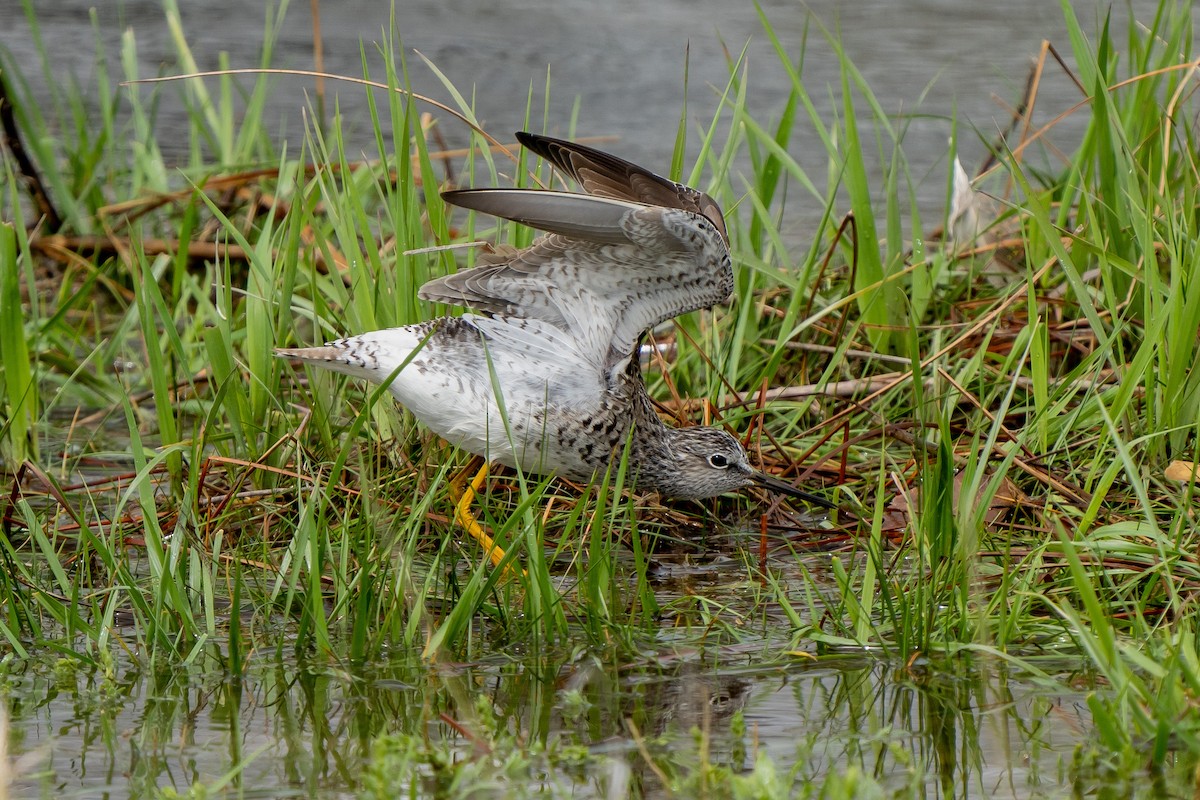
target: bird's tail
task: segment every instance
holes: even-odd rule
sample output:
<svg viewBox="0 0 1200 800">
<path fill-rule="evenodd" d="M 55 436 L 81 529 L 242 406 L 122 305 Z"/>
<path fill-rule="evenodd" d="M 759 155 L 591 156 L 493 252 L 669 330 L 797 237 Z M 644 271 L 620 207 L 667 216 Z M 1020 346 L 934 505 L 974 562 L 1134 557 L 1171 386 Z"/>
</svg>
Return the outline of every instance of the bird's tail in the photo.
<svg viewBox="0 0 1200 800">
<path fill-rule="evenodd" d="M 275 355 L 281 358 L 298 360 L 304 363 L 379 383 L 387 379 L 409 356 L 420 343 L 420 339 L 405 327 L 371 332 L 357 336 L 330 342 L 322 346 L 303 348 L 276 348 Z"/>
</svg>

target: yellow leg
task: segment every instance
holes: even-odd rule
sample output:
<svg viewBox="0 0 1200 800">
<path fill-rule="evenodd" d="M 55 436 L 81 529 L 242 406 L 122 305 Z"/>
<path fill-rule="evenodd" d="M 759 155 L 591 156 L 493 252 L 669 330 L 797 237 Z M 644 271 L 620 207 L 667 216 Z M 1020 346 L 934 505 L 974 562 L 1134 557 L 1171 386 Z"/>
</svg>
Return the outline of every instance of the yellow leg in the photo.
<svg viewBox="0 0 1200 800">
<path fill-rule="evenodd" d="M 473 462 L 463 469 L 449 484 L 450 493 L 455 502 L 455 521 L 465 529 L 483 548 L 494 566 L 498 567 L 505 556 L 504 550 L 497 545 L 489 534 L 484 531 L 471 512 L 470 507 L 476 495 L 482 487 L 489 473 L 489 465 L 484 459 L 476 459 L 483 463 L 467 486 L 463 487 L 464 479 L 473 467 Z"/>
</svg>

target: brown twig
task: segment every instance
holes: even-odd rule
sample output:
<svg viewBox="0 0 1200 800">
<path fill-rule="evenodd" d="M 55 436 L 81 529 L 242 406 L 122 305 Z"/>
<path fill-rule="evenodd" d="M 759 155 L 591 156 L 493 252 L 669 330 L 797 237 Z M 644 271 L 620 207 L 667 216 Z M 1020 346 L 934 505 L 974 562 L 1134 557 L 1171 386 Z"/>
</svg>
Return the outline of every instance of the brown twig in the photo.
<svg viewBox="0 0 1200 800">
<path fill-rule="evenodd" d="M 138 240 L 141 250 L 148 256 L 167 254 L 174 255 L 181 249 L 185 249 L 189 258 L 210 260 L 227 259 L 246 261 L 250 256 L 238 245 L 210 242 L 190 242 L 185 246 L 178 240 L 143 238 Z M 59 251 L 84 252 L 94 252 L 107 255 L 119 254 L 125 250 L 110 237 L 95 235 L 67 236 L 59 235 L 34 237 L 30 243 L 32 248 L 45 254 L 55 256 Z M 133 243 L 126 239 L 123 243 L 126 249 Z"/>
<path fill-rule="evenodd" d="M 62 220 L 50 199 L 35 165 L 26 152 L 21 140 L 7 81 L 0 69 L 0 140 L 12 155 L 17 167 L 18 173 L 39 213 L 42 228 L 51 232 L 57 232 L 62 226 Z"/>
</svg>

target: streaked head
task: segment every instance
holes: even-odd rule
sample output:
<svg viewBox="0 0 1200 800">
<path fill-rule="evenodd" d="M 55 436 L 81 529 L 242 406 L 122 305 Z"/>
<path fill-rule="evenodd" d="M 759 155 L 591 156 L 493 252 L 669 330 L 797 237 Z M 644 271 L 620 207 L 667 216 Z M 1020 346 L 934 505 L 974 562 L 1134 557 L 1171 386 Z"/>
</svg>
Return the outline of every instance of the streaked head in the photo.
<svg viewBox="0 0 1200 800">
<path fill-rule="evenodd" d="M 829 508 L 835 506 L 824 499 L 798 489 L 786 482 L 754 469 L 745 450 L 737 439 L 722 429 L 710 427 L 668 428 L 665 445 L 666 458 L 656 463 L 640 463 L 639 483 L 660 491 L 664 496 L 688 499 L 702 499 L 757 486 Z"/>
</svg>

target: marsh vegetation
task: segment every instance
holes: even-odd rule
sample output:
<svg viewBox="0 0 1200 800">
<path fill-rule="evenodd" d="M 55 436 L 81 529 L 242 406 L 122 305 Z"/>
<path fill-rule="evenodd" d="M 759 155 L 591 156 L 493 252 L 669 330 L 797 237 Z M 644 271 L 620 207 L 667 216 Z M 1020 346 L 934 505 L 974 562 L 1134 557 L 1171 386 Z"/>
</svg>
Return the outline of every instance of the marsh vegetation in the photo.
<svg viewBox="0 0 1200 800">
<path fill-rule="evenodd" d="M 673 162 L 655 168 L 718 199 L 732 240 L 737 300 L 654 331 L 643 364 L 651 391 L 671 424 L 719 423 L 738 435 L 765 469 L 839 503 L 829 515 L 750 494 L 680 504 L 626 491 L 620 466 L 588 487 L 509 471 L 492 476 L 475 510 L 521 570 L 495 570 L 456 526 L 446 485 L 468 458 L 423 430 L 378 387 L 290 367 L 272 349 L 419 321 L 442 311 L 416 300 L 423 282 L 475 264 L 477 241 L 528 245 L 530 230 L 450 210 L 438 192 L 455 186 L 554 185 L 550 171 L 474 118 L 469 97 L 440 108 L 407 91 L 409 70 L 438 70 L 389 38 L 364 63 L 375 156 L 349 151 L 336 113 L 315 111 L 301 141 L 273 141 L 261 111 L 282 77 L 266 71 L 139 83 L 132 33 L 118 63 L 98 62 L 93 85 L 61 87 L 49 108 L 33 102 L 20 65 L 2 62 L 7 118 L 0 230 L 0 510 L 0 693 L 9 711 L 0 797 L 110 792 L 123 796 L 698 796 L 702 797 L 1193 796 L 1198 764 L 1200 530 L 1196 527 L 1195 464 L 1200 463 L 1200 225 L 1191 5 L 1166 1 L 1121 41 L 1080 25 L 1064 2 L 1078 103 L 1042 129 L 1024 124 L 1046 70 L 1068 70 L 1046 49 L 974 189 L 952 180 L 949 165 L 964 130 L 951 122 L 944 217 L 917 205 L 904 155 L 906 120 L 889 114 L 847 59 L 838 86 L 805 86 L 801 54 L 776 48 L 793 88 L 769 119 L 746 111 L 753 87 L 735 54 L 709 109 L 683 108 Z M 155 133 L 157 96 L 178 92 L 191 122 L 184 163 L 167 163 Z M 1087 118 L 1083 140 L 1070 152 L 1048 147 L 1060 117 Z M 788 149 L 798 135 L 824 143 L 824 162 L 799 164 Z M 789 221 L 800 206 L 821 223 L 799 237 Z M 471 137 L 465 150 L 443 145 L 447 125 Z M 538 98 L 529 98 L 526 128 L 542 130 Z M 175 43 L 179 64 L 193 63 L 182 31 Z"/>
</svg>

